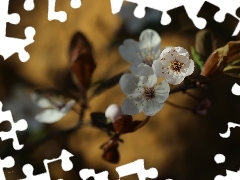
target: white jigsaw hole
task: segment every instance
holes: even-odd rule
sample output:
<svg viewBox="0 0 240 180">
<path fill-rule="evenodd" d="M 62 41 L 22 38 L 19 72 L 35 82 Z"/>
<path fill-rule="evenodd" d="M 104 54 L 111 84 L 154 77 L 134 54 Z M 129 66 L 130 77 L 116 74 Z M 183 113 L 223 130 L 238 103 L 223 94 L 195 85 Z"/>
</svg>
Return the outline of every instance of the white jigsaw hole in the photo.
<svg viewBox="0 0 240 180">
<path fill-rule="evenodd" d="M 36 33 L 35 29 L 32 27 L 27 27 L 24 32 L 26 37 L 34 37 L 34 36 Z"/>
<path fill-rule="evenodd" d="M 236 83 L 233 85 L 231 90 L 234 95 L 240 96 L 240 86 Z"/>
<path fill-rule="evenodd" d="M 27 11 L 32 11 L 33 10 L 35 6 L 34 5 L 34 0 L 26 0 L 24 4 L 24 9 Z"/>
<path fill-rule="evenodd" d="M 135 17 L 139 18 L 143 18 L 145 15 L 145 11 L 144 7 L 138 6 L 137 6 L 134 11 L 134 13 Z"/>
<path fill-rule="evenodd" d="M 221 154 L 216 154 L 214 158 L 214 159 L 217 164 L 222 163 L 226 162 L 225 161 L 225 156 Z"/>
<path fill-rule="evenodd" d="M 10 168 L 14 166 L 15 162 L 13 158 L 10 156 L 6 157 L 4 160 L 4 164 L 6 168 Z"/>
<path fill-rule="evenodd" d="M 217 12 L 214 16 L 214 18 L 216 21 L 220 23 L 224 21 L 225 17 L 224 14 L 220 13 L 222 12 Z"/>
<path fill-rule="evenodd" d="M 149 171 L 149 175 L 148 178 L 155 179 L 153 178 L 157 178 L 158 174 L 158 170 L 157 172 L 156 168 L 151 168 L 147 171 Z"/>
<path fill-rule="evenodd" d="M 31 164 L 28 164 L 24 165 L 22 169 L 25 175 L 29 174 L 33 174 L 33 166 Z"/>
<path fill-rule="evenodd" d="M 28 128 L 28 124 L 27 124 L 26 120 L 22 119 L 18 121 L 17 124 L 19 127 L 18 131 L 19 130 L 23 131 L 26 130 Z"/>
<path fill-rule="evenodd" d="M 195 25 L 198 29 L 202 29 L 205 28 L 205 27 L 207 23 L 205 19 L 201 18 L 198 18 L 193 21 Z M 196 22 L 196 23 L 195 24 L 195 22 Z"/>
<path fill-rule="evenodd" d="M 71 0 L 70 4 L 72 8 L 76 9 L 79 8 L 80 8 L 81 4 L 81 1 L 79 0 Z"/>
<path fill-rule="evenodd" d="M 15 13 L 14 13 L 10 15 L 9 15 L 11 19 L 11 24 L 18 24 L 20 22 L 20 18 L 19 14 Z"/>
<path fill-rule="evenodd" d="M 162 14 L 161 23 L 163 25 L 167 25 L 171 22 L 171 18 L 168 14 L 164 13 Z"/>
</svg>

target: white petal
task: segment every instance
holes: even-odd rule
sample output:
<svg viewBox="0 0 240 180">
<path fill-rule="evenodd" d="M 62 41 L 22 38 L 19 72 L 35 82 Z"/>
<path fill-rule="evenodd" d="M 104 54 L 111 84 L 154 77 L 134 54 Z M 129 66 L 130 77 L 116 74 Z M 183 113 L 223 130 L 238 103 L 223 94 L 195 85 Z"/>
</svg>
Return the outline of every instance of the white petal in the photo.
<svg viewBox="0 0 240 180">
<path fill-rule="evenodd" d="M 178 55 L 176 59 L 177 60 L 182 63 L 187 63 L 189 60 L 190 59 L 186 56 L 180 55 Z"/>
<path fill-rule="evenodd" d="M 37 93 L 33 93 L 32 95 L 31 93 L 31 99 L 38 107 L 43 108 L 48 108 L 52 107 L 52 103 L 46 98 L 44 96 Z"/>
<path fill-rule="evenodd" d="M 133 64 L 130 66 L 130 70 L 133 74 L 137 75 L 138 73 L 138 68 L 136 67 L 140 64 L 135 65 L 137 64 Z"/>
<path fill-rule="evenodd" d="M 183 48 L 178 46 L 179 47 L 175 47 L 175 49 L 178 53 L 179 54 L 185 56 L 189 58 L 189 54 L 187 50 Z"/>
<path fill-rule="evenodd" d="M 73 100 L 71 100 L 67 103 L 66 104 L 61 110 L 62 112 L 66 113 L 73 107 L 76 102 L 76 101 L 72 99 Z"/>
<path fill-rule="evenodd" d="M 159 60 L 155 60 L 154 62 L 153 60 L 153 64 L 152 67 L 154 72 L 157 76 L 158 78 L 161 77 L 165 77 L 168 71 L 167 68 L 167 66 L 161 63 L 163 62 Z"/>
<path fill-rule="evenodd" d="M 159 35 L 156 31 L 149 29 L 145 29 L 147 30 L 144 30 L 141 34 L 139 38 L 139 43 L 141 48 L 146 49 L 147 49 L 151 52 L 150 53 L 155 55 L 158 56 L 160 55 L 160 51 L 161 39 Z"/>
<path fill-rule="evenodd" d="M 150 76 L 154 75 L 153 69 L 148 65 L 147 65 L 143 63 L 139 64 L 137 68 L 138 68 L 138 75 L 141 76 Z"/>
<path fill-rule="evenodd" d="M 141 98 L 138 102 L 137 99 L 132 99 L 126 98 L 123 102 L 121 108 L 122 112 L 125 114 L 130 115 L 134 115 L 139 113 L 142 112 L 143 106 L 145 105 L 144 102 L 143 103 Z"/>
<path fill-rule="evenodd" d="M 176 85 L 181 83 L 184 79 L 185 78 L 166 78 L 166 81 L 170 84 Z"/>
<path fill-rule="evenodd" d="M 134 76 L 128 73 L 126 73 L 122 75 L 119 82 L 121 90 L 122 90 L 124 94 L 128 95 L 132 94 L 137 87 L 138 81 L 138 77 L 136 76 Z"/>
<path fill-rule="evenodd" d="M 161 81 L 158 85 L 155 90 L 157 94 L 163 94 L 171 92 L 170 91 L 170 87 L 167 81 L 163 80 L 165 81 Z"/>
<path fill-rule="evenodd" d="M 37 115 L 35 117 L 36 120 L 42 123 L 47 123 L 49 124 L 54 123 L 62 119 L 62 118 L 67 114 L 63 112 L 56 109 L 47 109 L 43 111 Z"/>
<path fill-rule="evenodd" d="M 152 100 L 148 100 L 143 109 L 144 114 L 148 116 L 152 116 L 154 115 L 162 108 L 164 104 L 163 103 L 159 103 L 159 102 L 154 100 L 153 98 Z"/>
<path fill-rule="evenodd" d="M 139 63 L 138 70 L 138 75 L 140 76 L 139 79 L 139 84 L 140 86 L 153 87 L 157 82 L 157 77 L 153 71 L 153 69 L 149 66 L 145 64 L 141 63 L 140 65 Z"/>
<path fill-rule="evenodd" d="M 169 49 L 171 50 L 165 53 L 161 52 L 163 53 L 160 53 L 164 55 L 161 55 L 161 59 L 160 59 L 163 64 L 165 65 L 169 65 L 169 63 L 177 59 L 177 55 L 178 55 L 176 51 L 173 49 Z"/>
<path fill-rule="evenodd" d="M 190 59 L 189 63 L 190 63 L 187 73 L 186 77 L 187 76 L 188 76 L 192 74 L 194 70 L 194 61 Z"/>
<path fill-rule="evenodd" d="M 124 41 L 123 46 L 122 44 L 119 48 L 119 52 L 122 58 L 129 62 L 133 64 L 138 64 L 142 62 L 142 60 L 141 60 L 139 55 L 137 54 L 140 53 L 139 43 L 137 41 L 130 39 L 128 39 Z"/>
<path fill-rule="evenodd" d="M 155 89 L 155 96 L 154 100 L 160 103 L 164 103 L 167 99 L 169 96 L 170 88 L 169 84 L 165 81 L 161 81 L 163 82 Z"/>
</svg>

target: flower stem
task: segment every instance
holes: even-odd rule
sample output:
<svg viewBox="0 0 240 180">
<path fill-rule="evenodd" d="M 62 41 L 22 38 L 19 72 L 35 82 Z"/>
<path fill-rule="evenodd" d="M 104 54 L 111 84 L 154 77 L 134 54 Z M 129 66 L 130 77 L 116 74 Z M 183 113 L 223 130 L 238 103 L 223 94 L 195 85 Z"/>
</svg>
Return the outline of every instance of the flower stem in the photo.
<svg viewBox="0 0 240 180">
<path fill-rule="evenodd" d="M 169 94 L 171 94 L 176 93 L 181 91 L 185 91 L 189 89 L 196 89 L 198 87 L 197 82 L 192 82 L 189 84 L 184 84 L 175 88 L 171 89 Z"/>
<path fill-rule="evenodd" d="M 199 98 L 191 93 L 187 91 L 183 91 L 183 93 L 188 95 L 190 97 L 198 101 L 199 101 Z"/>
<path fill-rule="evenodd" d="M 191 111 L 192 113 L 193 109 L 188 107 L 178 105 L 168 101 L 165 101 L 165 103 L 170 105 L 176 108 L 187 110 Z"/>
</svg>

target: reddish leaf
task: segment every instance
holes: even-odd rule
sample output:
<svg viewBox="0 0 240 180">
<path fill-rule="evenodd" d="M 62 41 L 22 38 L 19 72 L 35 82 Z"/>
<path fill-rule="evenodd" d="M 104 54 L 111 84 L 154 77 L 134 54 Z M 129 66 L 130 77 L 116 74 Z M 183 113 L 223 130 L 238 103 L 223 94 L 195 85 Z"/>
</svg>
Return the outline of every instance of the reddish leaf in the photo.
<svg viewBox="0 0 240 180">
<path fill-rule="evenodd" d="M 83 99 L 86 99 L 86 93 L 91 83 L 91 81 L 92 75 L 96 67 L 93 56 L 91 46 L 89 42 L 84 35 L 79 32 L 77 32 L 73 37 L 70 44 L 69 54 L 70 58 L 70 67 L 74 83 L 77 85 L 81 93 Z"/>
<path fill-rule="evenodd" d="M 223 47 L 216 49 L 208 58 L 202 69 L 201 75 L 208 77 L 213 77 L 223 73 L 224 68 L 230 63 L 231 63 L 236 60 L 240 59 L 240 41 L 232 41 Z"/>
<path fill-rule="evenodd" d="M 119 161 L 120 156 L 118 150 L 118 144 L 117 140 L 111 139 L 107 142 L 107 143 L 102 146 L 104 147 L 102 147 L 104 151 L 102 157 L 102 158 L 108 162 L 114 163 L 118 163 Z"/>
<path fill-rule="evenodd" d="M 90 53 L 88 52 L 92 53 L 92 49 L 91 45 L 85 36 L 80 32 L 76 32 L 73 36 L 71 41 L 70 44 L 69 51 L 69 55 L 71 63 L 75 63 L 74 62 L 79 56 L 80 55 L 86 53 Z"/>
<path fill-rule="evenodd" d="M 115 130 L 118 134 L 122 134 L 132 132 L 133 130 L 133 121 L 132 116 L 128 115 L 123 115 L 123 116 L 115 121 L 114 120 L 113 126 Z"/>
</svg>

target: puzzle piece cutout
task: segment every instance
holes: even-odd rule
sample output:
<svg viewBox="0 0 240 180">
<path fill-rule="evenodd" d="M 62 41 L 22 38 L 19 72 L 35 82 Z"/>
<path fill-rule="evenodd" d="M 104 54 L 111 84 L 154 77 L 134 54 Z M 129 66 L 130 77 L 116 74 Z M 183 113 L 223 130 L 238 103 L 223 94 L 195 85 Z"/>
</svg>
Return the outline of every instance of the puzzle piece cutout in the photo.
<svg viewBox="0 0 240 180">
<path fill-rule="evenodd" d="M 3 168 L 10 168 L 14 166 L 15 164 L 15 163 L 14 159 L 10 156 L 7 157 L 3 159 L 4 160 L 0 159 L 0 179 L 2 180 L 6 180 L 4 173 Z"/>
<path fill-rule="evenodd" d="M 207 0 L 209 1 L 201 0 L 196 1 L 188 0 L 177 0 L 179 1 L 172 0 L 168 0 L 168 2 L 156 0 L 125 0 L 128 1 L 129 2 L 138 4 L 134 11 L 134 15 L 139 18 L 141 18 L 145 16 L 145 8 L 147 7 L 149 8 L 158 10 L 163 12 L 162 16 L 161 21 L 160 21 L 162 25 L 166 25 L 170 23 L 171 22 L 171 18 L 168 13 L 168 11 L 181 6 L 185 6 L 184 7 L 189 17 L 193 22 L 195 26 L 199 29 L 204 29 L 207 23 L 205 19 L 200 17 L 198 17 L 198 13 L 202 7 L 205 2 L 208 2 L 220 8 L 220 10 L 216 13 L 214 17 L 215 21 L 219 22 L 223 22 L 227 13 L 231 15 L 237 19 L 239 21 L 240 19 L 236 14 L 236 10 L 240 7 L 240 1 L 236 0 L 232 1 L 226 8 L 226 3 L 225 1 L 213 0 Z M 119 12 L 121 8 L 124 1 L 124 0 L 110 0 L 113 15 Z M 240 29 L 240 23 L 238 23 L 233 33 L 233 37 L 237 35 Z"/>
<path fill-rule="evenodd" d="M 73 168 L 73 164 L 71 160 L 69 159 L 74 155 L 68 152 L 68 151 L 63 149 L 60 156 L 59 157 L 55 159 L 47 160 L 46 159 L 43 161 L 46 171 L 46 172 L 41 174 L 35 175 L 33 175 L 33 166 L 30 164 L 28 164 L 24 165 L 22 169 L 27 178 L 24 179 L 20 179 L 23 180 L 51 180 L 50 176 L 49 167 L 48 169 L 48 164 L 56 161 L 61 160 L 61 166 L 64 171 L 69 171 Z"/>
<path fill-rule="evenodd" d="M 218 175 L 213 179 L 216 180 L 239 180 L 240 178 L 240 170 L 236 172 L 228 170 L 226 170 L 226 176 Z"/>
<path fill-rule="evenodd" d="M 229 122 L 228 123 L 228 128 L 226 132 L 227 133 L 221 133 L 223 134 L 219 133 L 222 138 L 228 138 L 229 137 L 231 132 L 230 129 L 231 128 L 240 127 L 240 125 L 235 123 Z"/>
<path fill-rule="evenodd" d="M 158 176 L 158 170 L 157 172 L 156 168 L 151 168 L 147 170 L 144 167 L 144 160 L 142 159 L 140 159 L 133 162 L 117 167 L 116 170 L 118 172 L 119 176 L 119 180 L 120 180 L 121 177 L 123 177 L 134 174 L 137 174 L 139 180 L 146 180 L 146 178 L 154 179 L 155 178 Z"/>
<path fill-rule="evenodd" d="M 33 38 L 35 34 L 35 29 L 32 27 L 27 27 L 25 30 L 25 35 L 26 39 L 19 39 L 10 37 L 6 37 L 6 26 L 7 22 L 11 23 L 12 24 L 17 24 L 20 22 L 20 18 L 19 14 L 16 13 L 12 14 L 8 14 L 8 12 L 9 0 L 1 0 L 0 3 L 0 10 L 1 14 L 0 23 L 0 49 L 0 55 L 2 55 L 4 59 L 5 60 L 15 53 L 18 53 L 19 58 L 22 62 L 26 62 L 30 57 L 29 53 L 25 52 L 25 47 L 34 42 Z"/>
<path fill-rule="evenodd" d="M 16 150 L 20 150 L 23 146 L 24 145 L 20 145 L 18 139 L 16 132 L 17 131 L 23 131 L 27 129 L 28 125 L 26 120 L 22 119 L 16 122 L 14 122 L 12 116 L 11 111 L 2 111 L 2 103 L 0 100 L 0 123 L 7 120 L 8 121 L 11 123 L 11 130 L 7 132 L 0 132 L 0 137 L 2 140 L 13 139 L 13 148 Z"/>
<path fill-rule="evenodd" d="M 240 87 L 236 82 L 232 87 L 231 91 L 234 95 L 239 96 L 240 96 Z"/>
<path fill-rule="evenodd" d="M 228 27 L 228 29 L 231 29 L 231 32 L 227 32 L 226 33 L 227 29 L 223 29 L 225 30 L 221 33 L 231 34 L 233 29 L 234 30 L 237 27 L 239 23 L 239 19 L 232 15 L 233 14 L 226 13 L 224 17 L 225 17 L 224 21 L 216 21 L 214 18 L 214 17 L 220 10 L 221 9 L 217 6 L 206 1 L 203 5 L 201 9 L 198 13 L 197 16 L 199 16 L 203 18 L 208 19 L 208 22 L 209 24 L 206 25 L 206 28 L 213 28 L 217 30 L 224 27 Z M 210 21 L 211 23 L 209 23 Z M 236 33 L 235 35 L 237 35 Z M 232 23 L 229 23 L 230 22 Z"/>
<path fill-rule="evenodd" d="M 108 180 L 108 173 L 109 175 L 108 171 L 104 171 L 100 173 L 96 174 L 95 171 L 96 170 L 90 169 L 82 169 L 81 171 L 80 169 L 79 175 L 83 180 L 87 180 L 88 178 L 93 177 L 94 179 L 95 180 Z"/>
<path fill-rule="evenodd" d="M 65 22 L 67 19 L 67 13 L 64 11 L 55 11 L 56 0 L 48 0 L 48 19 L 49 21 L 56 20 L 60 21 L 61 22 Z M 24 7 L 25 10 L 29 11 L 33 10 L 35 6 L 34 4 L 34 0 L 25 0 Z M 70 6 L 75 9 L 80 8 L 81 4 L 81 0 L 71 0 L 70 2 Z"/>
<path fill-rule="evenodd" d="M 216 180 L 235 180 L 240 179 L 240 170 L 236 172 L 228 170 L 226 170 L 226 176 L 218 175 L 213 179 Z M 230 137 L 231 129 L 231 128 L 240 127 L 240 124 L 232 123 L 233 122 L 228 122 L 228 128 L 226 133 L 221 133 L 223 134 L 219 133 L 219 135 L 223 138 L 228 138 Z M 215 162 L 219 164 L 220 163 L 224 163 L 225 161 L 225 156 L 222 154 L 216 154 L 214 158 Z"/>
<path fill-rule="evenodd" d="M 226 170 L 226 176 L 218 175 L 213 179 L 216 180 L 236 180 L 240 179 L 240 171 L 235 172 L 233 171 Z M 216 163 L 224 163 L 225 161 L 225 156 L 221 154 L 217 154 L 214 159 Z"/>
</svg>

